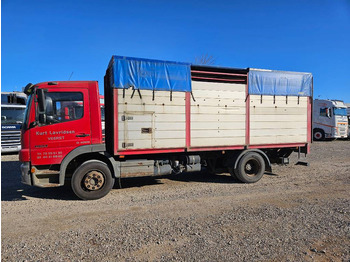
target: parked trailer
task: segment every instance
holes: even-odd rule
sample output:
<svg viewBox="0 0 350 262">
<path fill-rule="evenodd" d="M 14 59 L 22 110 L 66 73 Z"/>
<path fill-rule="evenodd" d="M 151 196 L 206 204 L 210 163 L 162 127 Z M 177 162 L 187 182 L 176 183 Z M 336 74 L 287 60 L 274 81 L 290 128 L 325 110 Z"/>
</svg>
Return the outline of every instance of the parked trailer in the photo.
<svg viewBox="0 0 350 262">
<path fill-rule="evenodd" d="M 34 85 L 28 84 L 25 91 L 29 94 L 28 109 L 23 129 L 22 149 L 20 156 L 23 183 L 41 187 L 63 186 L 69 180 L 74 193 L 81 199 L 97 199 L 106 195 L 111 189 L 116 179 L 138 176 L 154 176 L 201 171 L 203 165 L 212 172 L 229 172 L 242 182 L 251 183 L 259 181 L 266 171 L 271 171 L 271 163 L 288 164 L 291 152 L 308 153 L 311 140 L 312 75 L 308 73 L 289 72 L 254 69 L 241 69 L 201 66 L 184 63 L 125 57 L 113 56 L 106 71 L 104 81 L 105 125 L 106 123 L 105 143 L 102 142 L 102 127 L 94 123 L 101 123 L 101 116 L 98 83 L 93 81 L 73 81 L 45 82 Z M 62 105 L 67 101 L 82 104 L 83 108 L 80 115 L 73 112 L 67 117 L 62 117 L 63 112 Z"/>
<path fill-rule="evenodd" d="M 347 108 L 343 101 L 337 100 L 323 100 L 315 99 L 313 105 L 313 139 L 316 140 L 332 139 L 339 138 L 346 138 L 348 135 L 348 127 Z"/>
</svg>

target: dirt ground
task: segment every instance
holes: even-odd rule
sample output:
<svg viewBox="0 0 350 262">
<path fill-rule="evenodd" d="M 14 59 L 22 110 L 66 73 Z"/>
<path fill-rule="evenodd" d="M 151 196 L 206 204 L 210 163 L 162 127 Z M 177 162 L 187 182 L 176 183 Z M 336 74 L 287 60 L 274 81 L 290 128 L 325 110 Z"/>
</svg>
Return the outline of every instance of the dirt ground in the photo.
<svg viewBox="0 0 350 262">
<path fill-rule="evenodd" d="M 206 261 L 350 261 L 350 141 L 333 141 L 312 143 L 311 153 L 307 158 L 309 166 L 293 165 L 296 161 L 296 154 L 292 157 L 290 166 L 274 166 L 272 174 L 267 174 L 256 184 L 243 184 L 233 180 L 229 175 L 208 175 L 203 173 L 174 175 L 160 178 L 145 178 L 125 179 L 121 181 L 122 189 L 117 186 L 104 198 L 96 201 L 80 201 L 75 198 L 69 187 L 57 188 L 38 188 L 21 185 L 18 155 L 3 155 L 1 170 L 1 244 L 3 261 Z"/>
</svg>

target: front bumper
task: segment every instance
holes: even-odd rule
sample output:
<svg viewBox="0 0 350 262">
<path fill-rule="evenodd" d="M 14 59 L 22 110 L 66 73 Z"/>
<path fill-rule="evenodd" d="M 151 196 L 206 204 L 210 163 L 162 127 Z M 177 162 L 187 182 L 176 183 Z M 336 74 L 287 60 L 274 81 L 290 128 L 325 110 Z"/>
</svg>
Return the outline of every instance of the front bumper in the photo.
<svg viewBox="0 0 350 262">
<path fill-rule="evenodd" d="M 23 162 L 21 165 L 21 182 L 24 184 L 28 185 L 32 185 L 32 182 L 30 172 L 30 162 Z"/>
<path fill-rule="evenodd" d="M 2 146 L 1 149 L 1 153 L 8 153 L 19 152 L 21 150 L 21 146 L 20 145 L 18 146 Z"/>
</svg>

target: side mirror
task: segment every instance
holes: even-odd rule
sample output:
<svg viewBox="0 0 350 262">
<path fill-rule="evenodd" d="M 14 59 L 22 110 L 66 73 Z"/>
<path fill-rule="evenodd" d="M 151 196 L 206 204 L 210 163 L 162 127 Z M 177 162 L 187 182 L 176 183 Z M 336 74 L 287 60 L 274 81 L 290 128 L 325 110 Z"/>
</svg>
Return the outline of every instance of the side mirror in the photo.
<svg viewBox="0 0 350 262">
<path fill-rule="evenodd" d="M 326 109 L 327 117 L 330 118 L 331 118 L 331 109 L 329 108 Z"/>
<path fill-rule="evenodd" d="M 34 89 L 34 85 L 30 83 L 28 84 L 24 87 L 24 88 L 23 92 L 28 96 L 33 93 Z"/>
<path fill-rule="evenodd" d="M 44 124 L 46 123 L 46 103 L 44 91 L 43 89 L 39 89 L 37 90 L 38 102 L 38 109 L 39 119 L 39 123 Z"/>
<path fill-rule="evenodd" d="M 38 100 L 38 105 L 39 109 L 38 113 L 41 114 L 45 114 L 46 110 L 46 104 L 44 91 L 43 89 L 39 89 L 37 90 Z"/>
</svg>

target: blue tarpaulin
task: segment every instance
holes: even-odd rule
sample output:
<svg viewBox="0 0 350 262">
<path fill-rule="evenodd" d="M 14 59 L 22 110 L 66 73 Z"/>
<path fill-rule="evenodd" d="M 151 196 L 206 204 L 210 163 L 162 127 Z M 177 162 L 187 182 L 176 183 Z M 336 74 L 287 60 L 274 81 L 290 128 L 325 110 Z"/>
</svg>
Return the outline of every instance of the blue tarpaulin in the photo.
<svg viewBox="0 0 350 262">
<path fill-rule="evenodd" d="M 301 96 L 312 96 L 312 74 L 310 73 L 289 72 L 283 71 L 266 70 L 256 69 L 249 69 L 249 94 L 258 95 L 268 95 Z"/>
<path fill-rule="evenodd" d="M 146 59 L 117 56 L 113 56 L 109 64 L 109 70 L 111 70 L 110 79 L 110 86 L 114 88 L 128 88 L 152 90 L 173 91 L 191 92 L 191 75 L 190 64 L 184 63 L 165 61 Z"/>
</svg>

